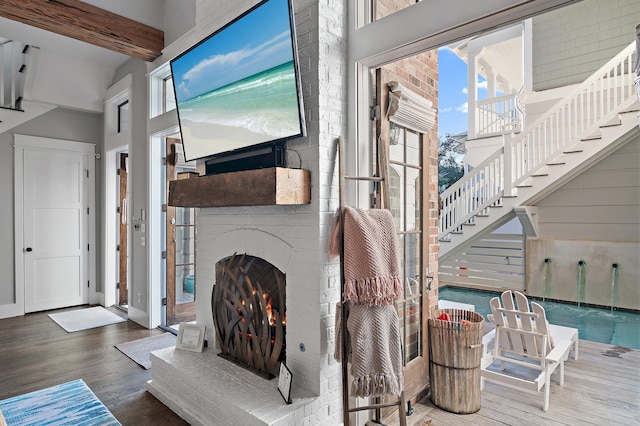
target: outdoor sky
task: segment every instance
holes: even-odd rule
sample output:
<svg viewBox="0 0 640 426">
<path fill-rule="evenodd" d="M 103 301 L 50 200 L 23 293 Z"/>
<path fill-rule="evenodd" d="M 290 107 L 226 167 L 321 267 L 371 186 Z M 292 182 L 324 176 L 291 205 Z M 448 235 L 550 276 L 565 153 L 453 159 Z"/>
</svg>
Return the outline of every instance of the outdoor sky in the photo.
<svg viewBox="0 0 640 426">
<path fill-rule="evenodd" d="M 450 134 L 456 134 L 468 131 L 467 112 L 467 88 L 468 84 L 467 73 L 467 64 L 456 55 L 448 47 L 443 47 L 438 50 L 438 65 L 439 69 L 438 82 L 438 89 L 439 97 L 438 104 L 439 108 L 438 113 L 438 133 L 440 137 Z M 480 82 L 479 86 L 481 99 L 485 96 L 486 82 Z"/>
<path fill-rule="evenodd" d="M 269 1 L 220 31 L 211 38 L 175 60 L 171 64 L 176 92 L 177 101 L 181 102 L 276 66 L 293 60 L 292 48 L 290 36 L 288 0 L 269 0 Z"/>
</svg>

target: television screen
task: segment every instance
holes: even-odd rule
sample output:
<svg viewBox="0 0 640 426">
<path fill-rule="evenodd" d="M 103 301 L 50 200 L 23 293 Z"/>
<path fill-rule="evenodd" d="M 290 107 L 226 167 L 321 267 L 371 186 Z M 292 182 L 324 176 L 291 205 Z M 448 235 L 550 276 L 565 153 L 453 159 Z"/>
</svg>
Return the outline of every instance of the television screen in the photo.
<svg viewBox="0 0 640 426">
<path fill-rule="evenodd" d="M 260 145 L 273 144 L 305 134 L 304 113 L 300 89 L 293 12 L 290 0 L 265 0 L 174 59 L 170 63 L 185 157 L 187 161 L 203 158 Z"/>
</svg>

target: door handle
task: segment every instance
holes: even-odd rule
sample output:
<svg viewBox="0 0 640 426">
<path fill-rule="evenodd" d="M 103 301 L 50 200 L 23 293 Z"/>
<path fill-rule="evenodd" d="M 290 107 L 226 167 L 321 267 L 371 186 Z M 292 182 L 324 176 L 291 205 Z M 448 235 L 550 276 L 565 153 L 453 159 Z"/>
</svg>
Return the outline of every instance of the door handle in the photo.
<svg viewBox="0 0 640 426">
<path fill-rule="evenodd" d="M 28 247 L 24 250 L 27 252 L 31 252 L 34 250 L 30 247 Z"/>
</svg>

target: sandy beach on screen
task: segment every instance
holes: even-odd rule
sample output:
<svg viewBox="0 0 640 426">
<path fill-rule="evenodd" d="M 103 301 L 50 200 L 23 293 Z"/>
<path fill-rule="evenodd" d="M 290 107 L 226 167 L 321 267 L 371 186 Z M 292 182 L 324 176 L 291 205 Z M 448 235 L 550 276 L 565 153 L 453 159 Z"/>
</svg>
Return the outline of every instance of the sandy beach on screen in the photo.
<svg viewBox="0 0 640 426">
<path fill-rule="evenodd" d="M 256 133 L 243 128 L 220 125 L 203 122 L 191 122 L 185 119 L 182 124 L 182 132 L 184 141 L 186 141 L 185 148 L 186 154 L 188 158 L 199 158 L 213 154 L 246 147 L 255 144 L 265 142 L 274 138 L 274 136 L 260 133 Z"/>
</svg>

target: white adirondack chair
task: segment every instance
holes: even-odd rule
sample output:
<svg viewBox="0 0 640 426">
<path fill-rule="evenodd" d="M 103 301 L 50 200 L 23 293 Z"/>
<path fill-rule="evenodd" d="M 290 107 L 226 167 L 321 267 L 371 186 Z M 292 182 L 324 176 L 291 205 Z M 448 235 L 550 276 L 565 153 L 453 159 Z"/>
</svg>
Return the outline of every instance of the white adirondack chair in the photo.
<svg viewBox="0 0 640 426">
<path fill-rule="evenodd" d="M 578 359 L 578 329 L 548 324 L 544 309 L 540 304 L 531 301 L 531 310 L 526 296 L 518 292 L 505 291 L 501 296 L 502 304 L 497 296 L 490 301 L 492 314 L 487 315 L 497 328 L 483 337 L 483 356 L 481 364 L 482 388 L 485 380 L 512 388 L 537 394 L 543 389 L 543 410 L 548 411 L 551 375 L 559 367 L 559 384 L 564 385 L 564 364 L 573 348 L 573 358 Z M 515 293 L 516 305 L 514 306 L 513 293 Z M 487 349 L 493 344 L 492 351 Z"/>
</svg>

